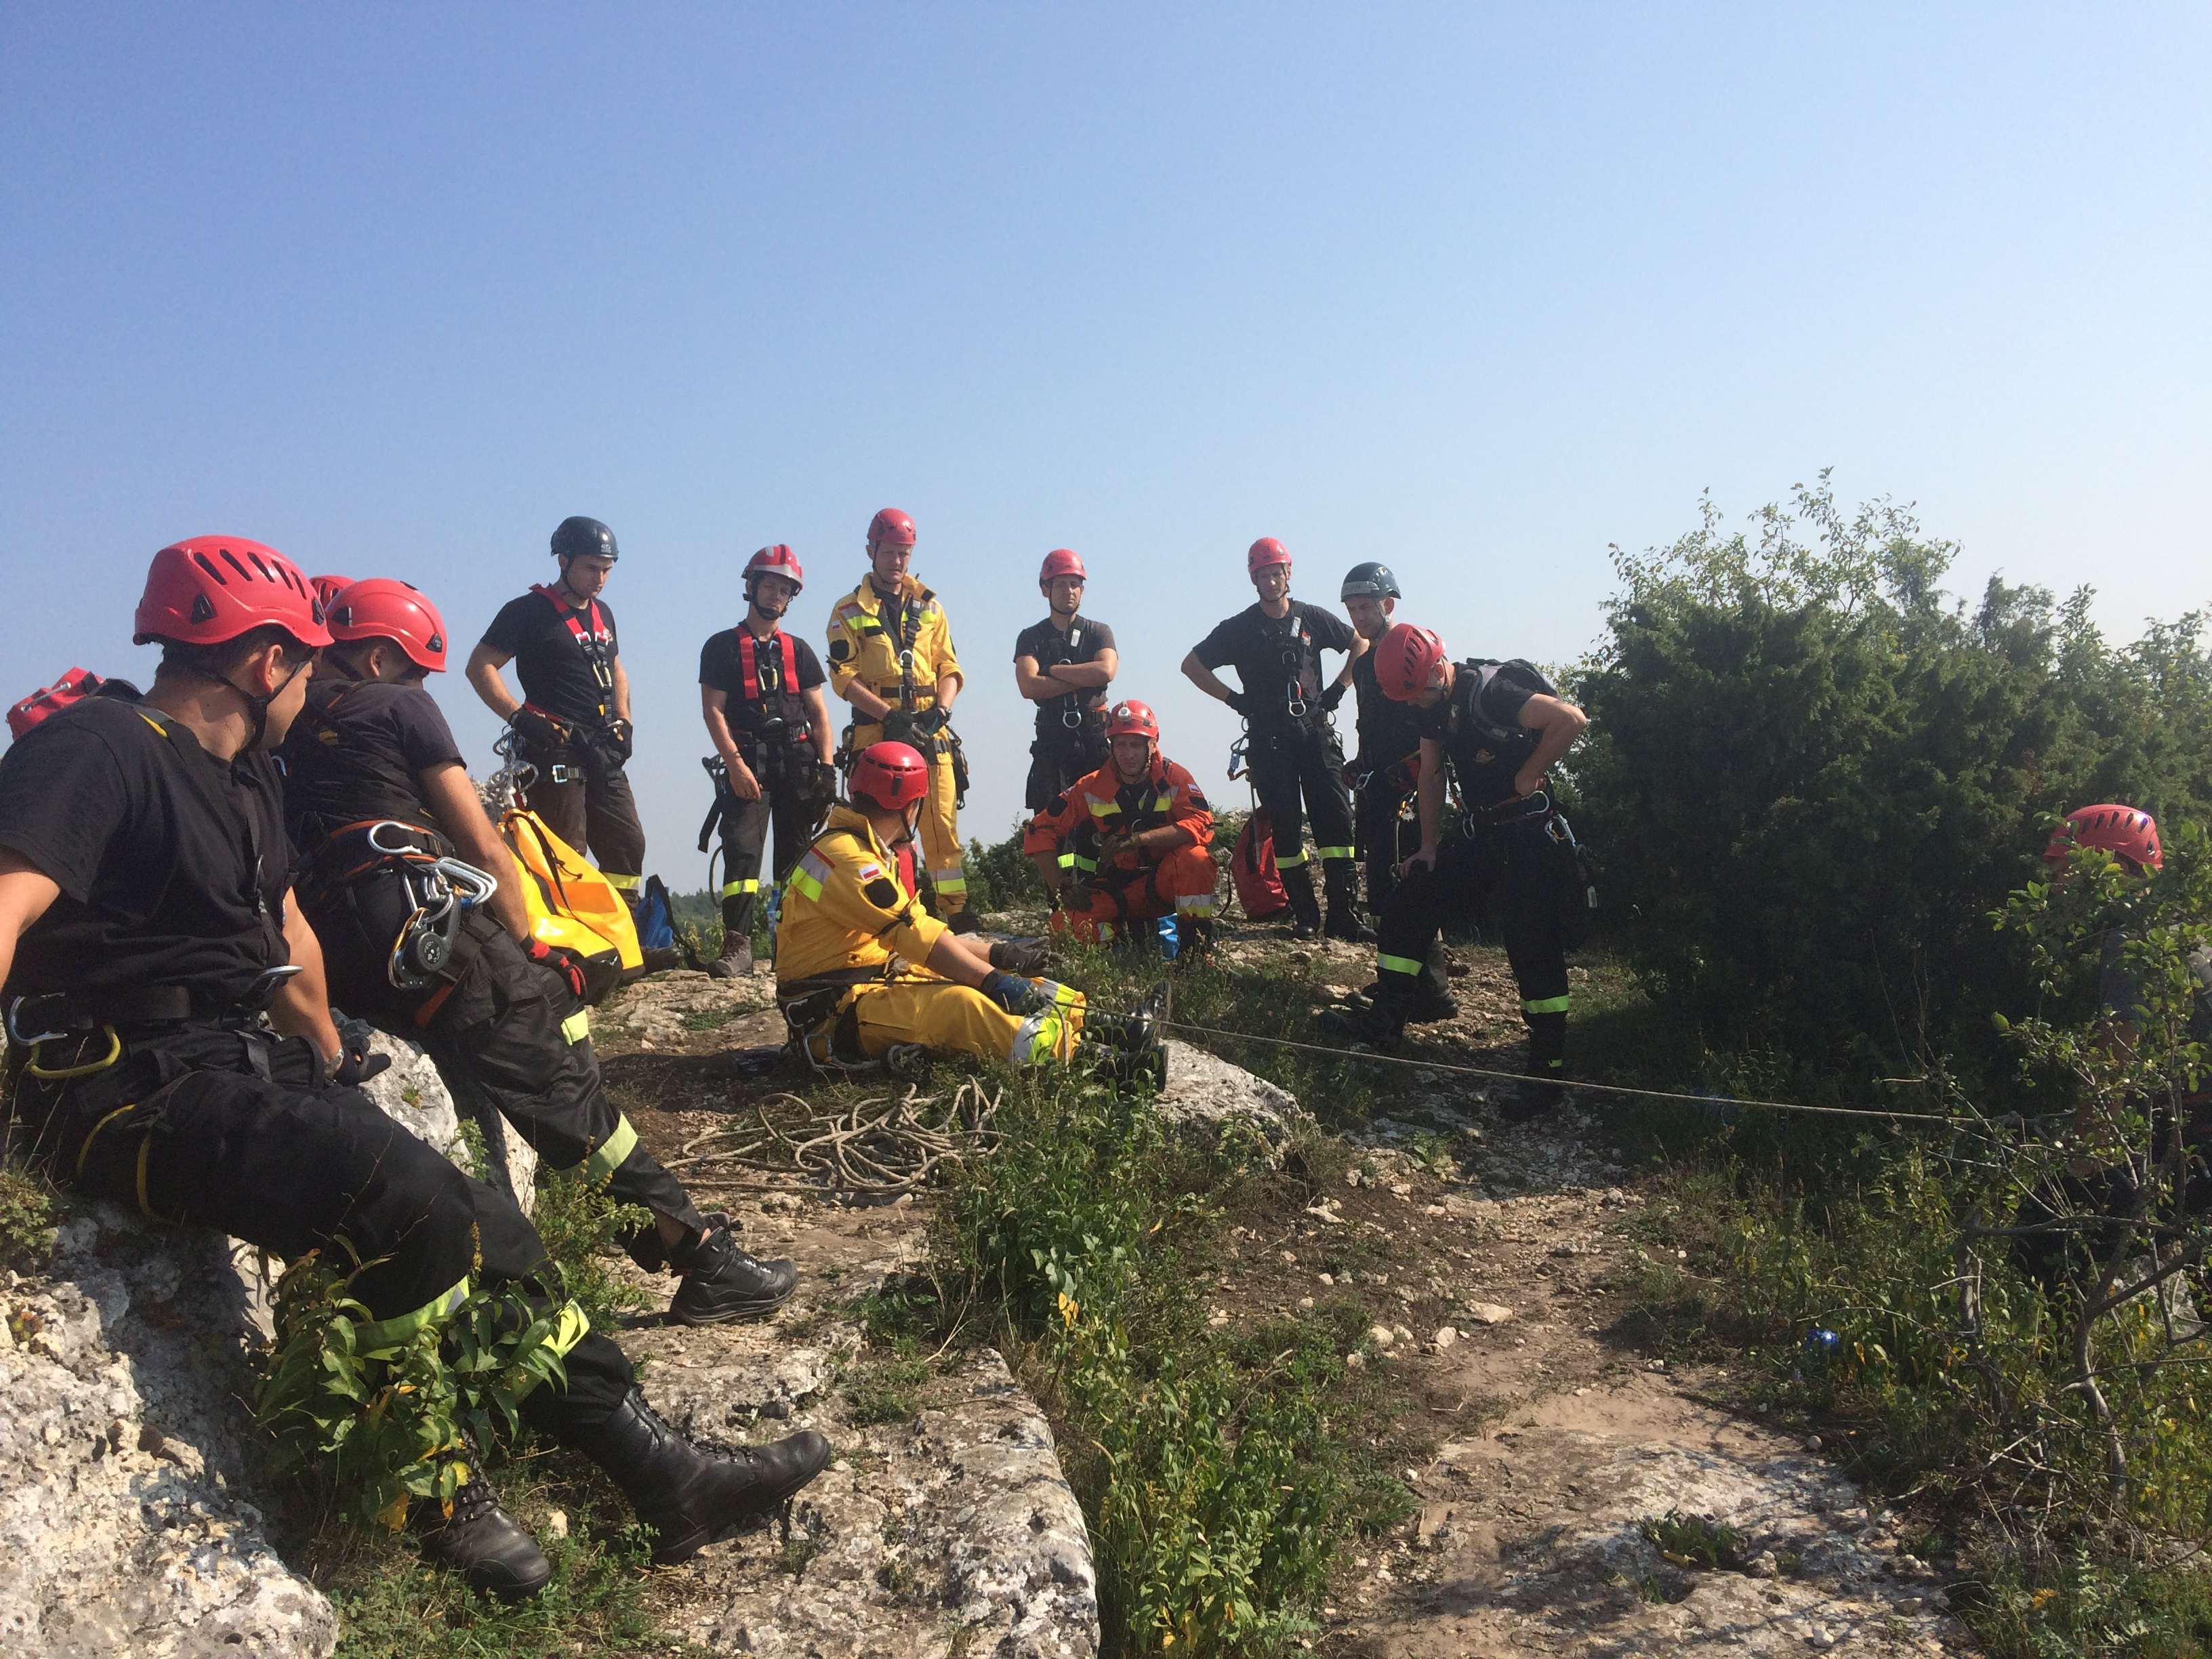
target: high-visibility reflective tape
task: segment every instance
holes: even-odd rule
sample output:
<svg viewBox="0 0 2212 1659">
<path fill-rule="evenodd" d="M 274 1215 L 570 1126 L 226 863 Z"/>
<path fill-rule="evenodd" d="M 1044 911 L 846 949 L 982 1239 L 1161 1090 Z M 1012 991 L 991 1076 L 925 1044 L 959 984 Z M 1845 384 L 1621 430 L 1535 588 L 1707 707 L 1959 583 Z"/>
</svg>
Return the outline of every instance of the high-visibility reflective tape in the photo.
<svg viewBox="0 0 2212 1659">
<path fill-rule="evenodd" d="M 602 870 L 600 873 L 611 886 L 619 890 L 635 890 L 640 884 L 641 878 L 639 874 L 618 874 Z"/>
<path fill-rule="evenodd" d="M 726 899 L 736 896 L 757 894 L 761 887 L 757 878 L 726 882 L 720 889 L 720 896 Z"/>
<path fill-rule="evenodd" d="M 1331 846 L 1316 848 L 1316 856 L 1325 861 L 1339 860 L 1350 860 L 1355 857 L 1355 849 L 1349 846 Z"/>
<path fill-rule="evenodd" d="M 1077 862 L 1076 857 L 1073 850 L 1064 850 L 1058 854 L 1056 862 L 1060 868 L 1065 869 L 1074 867 Z"/>
<path fill-rule="evenodd" d="M 1278 852 L 1276 860 L 1279 869 L 1303 866 L 1307 862 L 1308 855 L 1302 848 L 1293 854 L 1286 854 Z"/>
<path fill-rule="evenodd" d="M 356 1353 L 362 1358 L 388 1358 L 425 1328 L 443 1322 L 470 1295 L 466 1277 L 417 1310 L 357 1327 L 355 1333 Z"/>
<path fill-rule="evenodd" d="M 1208 916 L 1216 914 L 1218 902 L 1215 896 L 1209 894 L 1182 897 L 1176 900 L 1176 908 L 1178 914 L 1196 916 Z"/>
<path fill-rule="evenodd" d="M 612 1133 L 586 1159 L 583 1168 L 586 1179 L 597 1184 L 610 1181 L 616 1170 L 623 1163 L 638 1144 L 637 1133 L 626 1116 L 621 1116 Z"/>
<path fill-rule="evenodd" d="M 790 886 L 807 899 L 818 901 L 822 896 L 824 882 L 830 875 L 830 866 L 817 854 L 810 850 L 793 869 L 788 879 Z"/>
<path fill-rule="evenodd" d="M 591 1030 L 589 1009 L 580 1008 L 562 1021 L 560 1029 L 566 1042 L 572 1045 L 588 1036 Z"/>
<path fill-rule="evenodd" d="M 931 872 L 933 881 L 940 895 L 964 894 L 967 888 L 963 871 L 957 869 L 948 872 Z"/>
<path fill-rule="evenodd" d="M 1054 1059 L 1066 1026 L 1056 1007 L 1029 1017 L 1017 1030 L 1010 1045 L 1009 1058 L 1015 1065 L 1026 1066 L 1046 1062 Z"/>
<path fill-rule="evenodd" d="M 1424 964 L 1420 960 L 1383 953 L 1377 953 L 1381 971 L 1414 976 L 1419 975 L 1424 971 Z"/>
<path fill-rule="evenodd" d="M 1561 1070 L 1564 1066 L 1564 1058 L 1555 1058 L 1547 1062 L 1547 1069 L 1555 1070 Z"/>
<path fill-rule="evenodd" d="M 1072 860 L 1073 867 L 1088 872 L 1096 872 L 1098 867 L 1096 860 L 1079 854 L 1074 854 Z"/>
<path fill-rule="evenodd" d="M 1110 799 L 1103 799 L 1086 794 L 1085 798 L 1088 810 L 1093 816 L 1104 816 L 1120 813 L 1121 808 L 1117 801 Z"/>
<path fill-rule="evenodd" d="M 1555 997 L 1536 1000 L 1523 1000 L 1524 1012 L 1534 1014 L 1565 1013 L 1570 1011 L 1571 999 L 1571 994 L 1562 994 Z"/>
</svg>

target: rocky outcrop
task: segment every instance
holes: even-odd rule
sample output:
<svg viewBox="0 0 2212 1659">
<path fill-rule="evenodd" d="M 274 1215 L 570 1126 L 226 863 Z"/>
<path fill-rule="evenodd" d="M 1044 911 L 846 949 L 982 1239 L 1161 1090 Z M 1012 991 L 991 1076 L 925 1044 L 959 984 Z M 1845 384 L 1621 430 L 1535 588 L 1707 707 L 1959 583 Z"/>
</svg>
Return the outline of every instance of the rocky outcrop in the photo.
<svg viewBox="0 0 2212 1659">
<path fill-rule="evenodd" d="M 1295 1123 L 1304 1115 L 1297 1100 L 1288 1091 L 1204 1049 L 1172 1038 L 1166 1042 L 1169 1059 L 1168 1081 L 1153 1104 L 1161 1118 L 1212 1150 L 1223 1150 L 1225 1144 L 1271 1164 L 1279 1164 Z"/>
<path fill-rule="evenodd" d="M 248 1346 L 268 1332 L 268 1279 L 256 1252 L 213 1235 L 154 1227 L 118 1206 L 79 1206 L 57 1231 L 52 1252 L 36 1271 L 0 1278 L 0 1546 L 12 1568 L 0 1581 L 0 1651 L 27 1656 L 130 1655 L 140 1659 L 239 1652 L 270 1659 L 330 1654 L 337 1638 L 337 1614 L 321 1593 L 288 1568 L 264 1539 L 260 1513 L 241 1494 L 252 1469 Z M 411 1044 L 379 1038 L 395 1064 L 368 1086 L 380 1107 L 452 1157 L 463 1153 L 456 1108 L 433 1066 Z M 529 1150 L 503 1133 L 508 1172 L 522 1192 L 531 1191 L 535 1164 Z"/>
</svg>

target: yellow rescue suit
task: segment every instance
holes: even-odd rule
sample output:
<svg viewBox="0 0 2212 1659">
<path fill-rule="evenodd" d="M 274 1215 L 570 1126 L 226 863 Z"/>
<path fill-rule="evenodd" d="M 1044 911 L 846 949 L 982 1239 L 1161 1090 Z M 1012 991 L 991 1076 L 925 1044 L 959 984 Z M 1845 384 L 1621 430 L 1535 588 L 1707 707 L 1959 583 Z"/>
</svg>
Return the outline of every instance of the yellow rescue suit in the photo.
<svg viewBox="0 0 2212 1659">
<path fill-rule="evenodd" d="M 1085 1002 L 1079 993 L 1042 981 L 1056 993 L 1052 1006 L 1027 1017 L 1010 1013 L 975 989 L 951 981 L 920 966 L 947 928 L 923 910 L 864 814 L 841 805 L 787 880 L 776 940 L 779 1003 L 802 1032 L 814 1060 L 874 1058 L 896 1045 L 913 1044 L 1025 1065 L 1073 1057 L 1082 1030 Z"/>
<path fill-rule="evenodd" d="M 835 605 L 827 631 L 830 681 L 836 695 L 849 701 L 851 685 L 857 680 L 892 708 L 921 714 L 935 708 L 939 681 L 961 673 L 944 610 L 933 592 L 910 574 L 903 578 L 896 599 L 885 600 L 869 577 Z M 930 793 L 923 805 L 919 826 L 925 866 L 935 889 L 939 912 L 948 916 L 965 908 L 967 896 L 957 816 L 957 788 L 954 775 L 953 741 L 950 729 L 908 739 L 930 763 Z M 882 727 L 856 714 L 849 746 L 854 755 L 880 738 Z"/>
</svg>

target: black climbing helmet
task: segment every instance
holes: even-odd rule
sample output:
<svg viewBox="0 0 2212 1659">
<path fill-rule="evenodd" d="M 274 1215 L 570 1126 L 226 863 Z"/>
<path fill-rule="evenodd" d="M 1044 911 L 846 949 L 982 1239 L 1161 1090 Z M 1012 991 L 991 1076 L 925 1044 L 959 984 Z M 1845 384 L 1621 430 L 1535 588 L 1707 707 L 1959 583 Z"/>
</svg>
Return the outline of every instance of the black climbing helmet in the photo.
<svg viewBox="0 0 2212 1659">
<path fill-rule="evenodd" d="M 600 556 L 612 562 L 618 557 L 615 535 L 605 524 L 595 519 L 579 515 L 565 519 L 554 532 L 550 542 L 552 555 L 564 565 L 577 556 Z"/>
<path fill-rule="evenodd" d="M 1395 576 L 1385 564 L 1370 561 L 1355 565 L 1344 578 L 1340 594 L 1340 602 L 1356 597 L 1402 598 Z"/>
</svg>

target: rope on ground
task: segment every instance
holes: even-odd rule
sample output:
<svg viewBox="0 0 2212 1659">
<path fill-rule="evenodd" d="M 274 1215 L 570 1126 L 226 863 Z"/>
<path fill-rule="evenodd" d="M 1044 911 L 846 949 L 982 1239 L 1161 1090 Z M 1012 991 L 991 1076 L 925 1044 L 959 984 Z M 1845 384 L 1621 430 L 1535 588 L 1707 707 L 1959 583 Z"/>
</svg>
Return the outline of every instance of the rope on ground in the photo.
<svg viewBox="0 0 2212 1659">
<path fill-rule="evenodd" d="M 1686 1093 L 1604 1084 L 1571 1079 L 1549 1079 L 1561 1088 L 1687 1103 L 1711 1110 L 1718 1107 L 1758 1109 L 1783 1112 L 1936 1124 L 1966 1133 L 1981 1133 L 1972 1123 L 1954 1115 L 1875 1109 L 1838 1107 Z M 1540 1081 L 1526 1074 L 1425 1059 L 1389 1054 L 1367 1049 L 1346 1048 L 1169 1020 L 1162 1023 L 1169 1030 L 1322 1054 L 1334 1058 L 1520 1083 Z"/>
<path fill-rule="evenodd" d="M 962 1084 L 942 1115 L 929 1115 L 940 1097 L 919 1094 L 919 1085 L 910 1085 L 902 1097 L 860 1100 L 842 1110 L 822 1111 L 798 1095 L 781 1093 L 752 1103 L 753 1122 L 722 1125 L 692 1138 L 666 1165 L 672 1171 L 692 1171 L 687 1183 L 709 1190 L 789 1190 L 789 1182 L 744 1179 L 721 1171 L 744 1170 L 799 1175 L 829 1190 L 878 1195 L 906 1194 L 927 1185 L 940 1165 L 957 1163 L 993 1143 L 1000 1097 L 973 1079 Z M 798 1116 L 774 1110 L 780 1106 L 796 1109 Z"/>
</svg>

